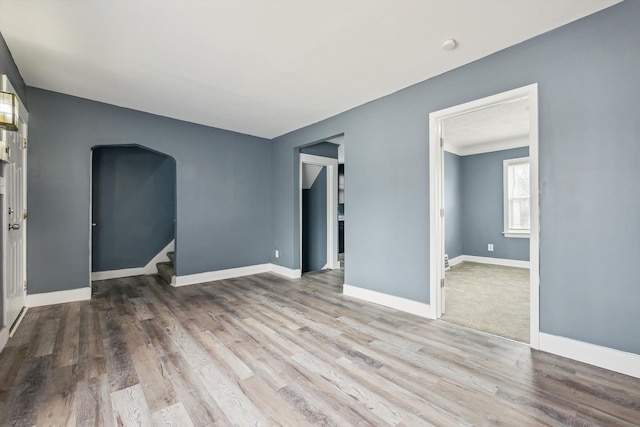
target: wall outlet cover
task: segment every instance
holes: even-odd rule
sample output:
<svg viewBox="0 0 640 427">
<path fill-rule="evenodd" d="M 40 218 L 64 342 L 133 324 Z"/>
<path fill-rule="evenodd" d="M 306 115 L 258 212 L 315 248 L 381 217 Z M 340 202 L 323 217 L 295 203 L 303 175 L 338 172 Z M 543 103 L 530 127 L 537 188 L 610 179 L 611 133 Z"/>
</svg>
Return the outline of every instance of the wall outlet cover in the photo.
<svg viewBox="0 0 640 427">
<path fill-rule="evenodd" d="M 494 249 L 494 245 L 492 244 L 488 244 L 488 251 L 493 251 Z"/>
<path fill-rule="evenodd" d="M 274 253 L 275 254 L 275 258 L 279 258 L 279 250 L 276 249 Z"/>
</svg>

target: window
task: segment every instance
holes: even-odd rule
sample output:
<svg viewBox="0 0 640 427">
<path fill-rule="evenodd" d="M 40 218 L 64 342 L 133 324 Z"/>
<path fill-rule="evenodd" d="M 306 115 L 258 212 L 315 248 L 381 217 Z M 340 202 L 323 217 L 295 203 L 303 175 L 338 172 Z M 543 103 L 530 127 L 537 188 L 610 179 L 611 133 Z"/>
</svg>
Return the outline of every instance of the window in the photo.
<svg viewBox="0 0 640 427">
<path fill-rule="evenodd" d="M 524 158 L 508 159 L 503 161 L 504 191 L 504 233 L 505 237 L 529 237 L 530 231 L 530 166 L 529 157 Z"/>
</svg>

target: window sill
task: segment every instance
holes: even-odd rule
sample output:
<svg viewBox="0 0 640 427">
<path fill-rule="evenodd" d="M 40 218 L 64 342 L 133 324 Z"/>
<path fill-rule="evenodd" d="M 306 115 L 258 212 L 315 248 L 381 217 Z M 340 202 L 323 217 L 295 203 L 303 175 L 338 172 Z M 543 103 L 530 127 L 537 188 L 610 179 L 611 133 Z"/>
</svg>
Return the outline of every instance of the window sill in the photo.
<svg viewBox="0 0 640 427">
<path fill-rule="evenodd" d="M 530 238 L 530 233 L 528 232 L 503 232 L 504 237 L 511 238 Z"/>
</svg>

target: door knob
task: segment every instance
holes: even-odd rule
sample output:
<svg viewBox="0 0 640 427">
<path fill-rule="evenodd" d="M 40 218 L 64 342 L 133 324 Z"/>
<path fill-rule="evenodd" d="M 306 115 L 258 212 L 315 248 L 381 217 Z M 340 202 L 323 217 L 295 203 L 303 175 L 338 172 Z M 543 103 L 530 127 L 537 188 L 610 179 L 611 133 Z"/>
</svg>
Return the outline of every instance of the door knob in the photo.
<svg viewBox="0 0 640 427">
<path fill-rule="evenodd" d="M 9 224 L 9 230 L 19 230 L 20 228 L 20 224 L 16 223 L 12 224 Z"/>
</svg>

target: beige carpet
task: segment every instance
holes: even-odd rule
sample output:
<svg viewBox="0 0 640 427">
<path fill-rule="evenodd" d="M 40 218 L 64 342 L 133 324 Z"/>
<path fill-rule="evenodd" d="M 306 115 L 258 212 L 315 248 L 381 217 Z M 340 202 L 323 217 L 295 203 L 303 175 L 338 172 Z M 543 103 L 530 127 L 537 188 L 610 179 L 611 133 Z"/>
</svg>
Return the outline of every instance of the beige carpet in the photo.
<svg viewBox="0 0 640 427">
<path fill-rule="evenodd" d="M 499 266 L 467 262 L 463 262 L 447 271 L 445 276 L 446 290 L 445 299 L 446 309 L 442 319 L 446 321 L 526 343 L 529 343 L 529 323 L 530 319 L 529 302 L 529 269 Z"/>
</svg>

